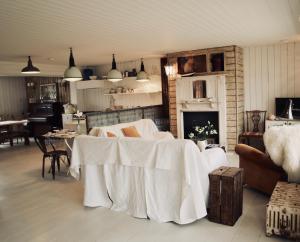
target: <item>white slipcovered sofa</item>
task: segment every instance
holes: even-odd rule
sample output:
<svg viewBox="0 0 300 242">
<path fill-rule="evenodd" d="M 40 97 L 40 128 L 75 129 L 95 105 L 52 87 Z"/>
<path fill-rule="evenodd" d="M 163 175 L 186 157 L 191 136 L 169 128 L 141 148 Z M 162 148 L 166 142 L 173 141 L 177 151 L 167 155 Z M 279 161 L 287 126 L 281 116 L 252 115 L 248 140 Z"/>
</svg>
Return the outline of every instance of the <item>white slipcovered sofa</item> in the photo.
<svg viewBox="0 0 300 242">
<path fill-rule="evenodd" d="M 89 136 L 83 135 L 76 137 L 73 144 L 72 157 L 70 172 L 77 179 L 83 178 L 85 188 L 83 205 L 91 207 L 102 206 L 117 211 L 125 211 L 132 216 L 140 218 L 148 218 L 161 222 L 173 221 L 180 224 L 190 223 L 207 215 L 206 208 L 208 200 L 208 193 L 209 185 L 208 174 L 214 169 L 227 163 L 224 151 L 218 148 L 200 152 L 197 146 L 190 140 L 176 139 L 168 132 L 159 132 L 152 120 L 139 120 L 139 121 L 104 127 L 96 127 L 91 130 Z M 120 129 L 134 125 L 142 137 L 132 138 L 124 137 Z M 109 130 L 119 137 L 110 138 L 106 135 Z"/>
</svg>

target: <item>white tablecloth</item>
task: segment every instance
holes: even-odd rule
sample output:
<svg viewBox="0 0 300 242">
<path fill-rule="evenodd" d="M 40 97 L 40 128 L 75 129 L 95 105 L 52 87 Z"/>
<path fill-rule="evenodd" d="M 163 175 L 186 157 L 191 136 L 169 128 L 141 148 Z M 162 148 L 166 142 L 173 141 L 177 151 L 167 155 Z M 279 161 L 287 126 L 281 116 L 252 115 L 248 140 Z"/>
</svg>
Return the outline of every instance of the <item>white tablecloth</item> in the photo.
<svg viewBox="0 0 300 242">
<path fill-rule="evenodd" d="M 0 126 L 4 126 L 15 125 L 20 124 L 27 125 L 28 121 L 29 120 L 8 120 L 6 121 L 0 121 Z"/>
<path fill-rule="evenodd" d="M 84 198 L 84 205 L 92 207 L 103 206 L 118 211 L 124 211 L 133 216 L 141 218 L 148 218 L 161 222 L 174 221 L 180 224 L 190 223 L 207 215 L 206 208 L 208 200 L 208 190 L 209 186 L 208 173 L 221 165 L 226 165 L 226 157 L 224 151 L 218 148 L 200 152 L 197 146 L 190 140 L 151 140 L 136 138 L 102 138 L 87 136 L 78 136 L 74 142 L 70 171 L 73 176 L 79 179 L 79 167 L 81 167 L 81 172 L 85 187 Z"/>
</svg>

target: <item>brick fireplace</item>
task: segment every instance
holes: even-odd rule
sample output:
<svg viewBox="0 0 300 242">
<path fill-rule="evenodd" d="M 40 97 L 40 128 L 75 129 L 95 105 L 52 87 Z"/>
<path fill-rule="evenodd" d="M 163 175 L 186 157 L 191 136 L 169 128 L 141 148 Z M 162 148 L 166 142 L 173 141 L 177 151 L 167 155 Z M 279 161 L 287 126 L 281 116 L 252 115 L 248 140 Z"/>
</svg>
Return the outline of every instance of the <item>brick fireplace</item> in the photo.
<svg viewBox="0 0 300 242">
<path fill-rule="evenodd" d="M 234 150 L 235 145 L 237 144 L 238 136 L 243 130 L 244 100 L 244 88 L 243 65 L 243 55 L 242 48 L 235 46 L 224 47 L 187 51 L 168 54 L 169 62 L 177 64 L 179 57 L 192 56 L 205 56 L 206 60 L 206 69 L 204 68 L 205 72 L 201 73 L 195 73 L 194 76 L 224 75 L 225 80 L 225 87 L 226 113 L 225 121 L 226 123 L 226 143 L 228 150 Z M 179 137 L 182 135 L 178 133 L 178 116 L 178 104 L 176 100 L 176 84 L 177 80 L 174 78 L 168 78 L 168 85 L 169 107 L 170 129 L 174 136 Z M 211 61 L 212 55 L 217 54 L 223 54 L 224 69 L 215 71 L 211 66 Z"/>
</svg>

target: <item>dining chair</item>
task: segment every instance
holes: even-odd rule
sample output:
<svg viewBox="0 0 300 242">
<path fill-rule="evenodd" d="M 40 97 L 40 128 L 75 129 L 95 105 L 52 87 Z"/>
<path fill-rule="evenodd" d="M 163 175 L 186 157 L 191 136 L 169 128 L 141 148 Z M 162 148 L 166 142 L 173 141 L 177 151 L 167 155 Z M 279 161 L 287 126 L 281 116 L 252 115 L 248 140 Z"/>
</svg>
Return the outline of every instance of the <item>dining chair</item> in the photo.
<svg viewBox="0 0 300 242">
<path fill-rule="evenodd" d="M 246 126 L 244 132 L 239 135 L 239 143 L 250 144 L 250 139 L 255 139 L 262 140 L 265 129 L 265 125 L 266 115 L 267 111 L 257 110 L 252 110 L 250 111 L 246 111 Z"/>
<path fill-rule="evenodd" d="M 66 150 L 59 150 L 55 149 L 54 145 L 50 142 L 50 144 L 53 150 L 51 150 L 49 151 L 46 144 L 46 138 L 42 136 L 37 136 L 39 137 L 34 137 L 35 142 L 43 154 L 42 173 L 42 177 L 44 178 L 45 161 L 46 159 L 47 158 L 51 160 L 51 168 L 53 180 L 55 180 L 55 162 L 57 165 L 58 171 L 60 171 L 60 158 L 63 156 L 67 157 L 68 165 L 70 165 L 70 160 L 68 156 L 68 154 Z"/>
</svg>

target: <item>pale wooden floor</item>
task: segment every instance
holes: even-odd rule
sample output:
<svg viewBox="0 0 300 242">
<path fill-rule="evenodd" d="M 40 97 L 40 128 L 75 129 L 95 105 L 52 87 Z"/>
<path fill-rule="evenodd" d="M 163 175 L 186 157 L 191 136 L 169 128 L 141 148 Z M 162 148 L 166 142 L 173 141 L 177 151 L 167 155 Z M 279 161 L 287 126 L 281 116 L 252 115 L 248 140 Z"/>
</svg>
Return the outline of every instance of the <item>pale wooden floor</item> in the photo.
<svg viewBox="0 0 300 242">
<path fill-rule="evenodd" d="M 284 241 L 277 238 L 266 238 L 264 233 L 265 221 L 265 205 L 268 199 L 262 194 L 246 189 L 244 193 L 244 213 L 234 227 L 225 226 L 209 222 L 206 218 L 189 225 L 182 226 L 171 223 L 160 224 L 150 220 L 133 218 L 125 213 L 112 211 L 105 208 L 86 208 L 82 206 L 83 188 L 81 183 L 66 175 L 65 171 L 58 175 L 54 182 L 49 173 L 45 179 L 41 179 L 41 154 L 34 144 L 28 147 L 21 146 L 10 148 L 0 146 L 0 241 L 36 241 L 40 242 L 47 241 L 103 241 L 107 242 L 114 241 L 123 242 L 128 241 L 132 242 L 179 241 L 203 241 L 207 242 L 216 241 L 228 242 L 233 241 L 239 242 L 244 241 L 254 242 L 259 241 Z M 235 160 L 235 156 L 229 156 L 230 159 Z"/>
</svg>

